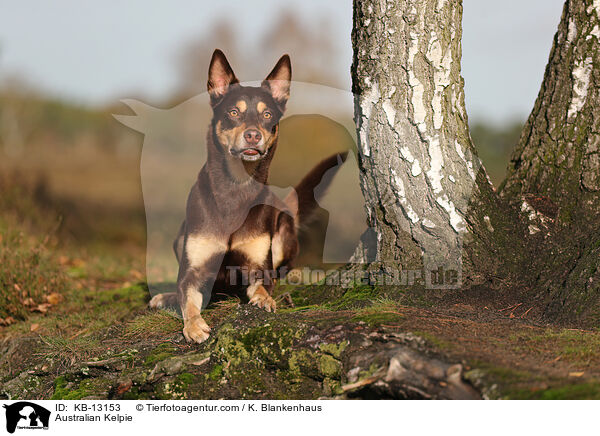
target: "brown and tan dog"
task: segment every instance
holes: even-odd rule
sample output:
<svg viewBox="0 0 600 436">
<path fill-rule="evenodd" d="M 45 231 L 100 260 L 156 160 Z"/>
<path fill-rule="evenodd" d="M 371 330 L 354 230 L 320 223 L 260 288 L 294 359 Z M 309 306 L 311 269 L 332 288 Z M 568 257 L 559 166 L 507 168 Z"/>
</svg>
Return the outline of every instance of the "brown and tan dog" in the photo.
<svg viewBox="0 0 600 436">
<path fill-rule="evenodd" d="M 284 54 L 259 88 L 241 86 L 225 56 L 219 49 L 214 51 L 209 67 L 208 88 L 213 115 L 207 139 L 207 160 L 189 194 L 186 211 L 186 218 L 174 243 L 174 250 L 179 263 L 177 292 L 156 295 L 150 302 L 151 307 L 159 308 L 179 305 L 184 321 L 183 334 L 188 341 L 202 342 L 208 338 L 210 329 L 201 315 L 201 310 L 208 304 L 213 290 L 229 293 L 245 293 L 250 303 L 270 311 L 276 311 L 276 304 L 271 295 L 274 283 L 268 271 L 278 271 L 283 277 L 298 251 L 297 228 L 317 205 L 312 191 L 318 184 L 329 183 L 324 175 L 345 159 L 345 155 L 334 155 L 317 165 L 285 200 L 280 200 L 267 186 L 269 167 L 276 150 L 280 120 L 283 115 L 290 91 L 291 65 L 289 56 Z M 246 270 L 246 281 L 239 275 Z"/>
</svg>

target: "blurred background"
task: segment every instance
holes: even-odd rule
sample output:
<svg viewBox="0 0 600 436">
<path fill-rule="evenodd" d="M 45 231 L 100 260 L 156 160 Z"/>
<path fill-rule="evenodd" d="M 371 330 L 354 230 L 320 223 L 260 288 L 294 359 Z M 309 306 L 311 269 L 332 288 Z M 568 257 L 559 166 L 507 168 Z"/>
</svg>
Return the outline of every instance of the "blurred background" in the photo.
<svg viewBox="0 0 600 436">
<path fill-rule="evenodd" d="M 261 80 L 282 54 L 288 52 L 293 60 L 294 80 L 350 90 L 352 4 L 350 0 L 286 2 L 272 0 L 207 2 L 177 1 L 84 2 L 69 0 L 46 2 L 0 0 L 0 231 L 1 261 L 14 257 L 7 234 L 16 232 L 30 242 L 20 242 L 21 246 L 51 246 L 71 275 L 106 282 L 110 276 L 136 280 L 144 269 L 145 225 L 140 173 L 140 160 L 144 135 L 118 122 L 111 114 L 134 114 L 120 99 L 136 99 L 161 109 L 174 108 L 205 90 L 207 65 L 214 47 L 224 50 L 241 80 Z M 537 95 L 564 0 L 464 0 L 463 72 L 472 137 L 495 185 L 502 180 L 509 155 Z M 342 142 L 352 148 L 352 140 L 338 124 L 321 119 L 314 121 L 315 137 Z M 281 129 L 305 128 L 304 120 L 294 119 Z M 201 148 L 192 134 L 187 145 Z M 352 115 L 351 102 L 340 111 Z M 17 280 L 0 276 L 0 284 Z M 281 184 L 286 185 L 285 172 L 280 172 Z M 351 120 L 337 119 L 345 128 Z"/>
</svg>

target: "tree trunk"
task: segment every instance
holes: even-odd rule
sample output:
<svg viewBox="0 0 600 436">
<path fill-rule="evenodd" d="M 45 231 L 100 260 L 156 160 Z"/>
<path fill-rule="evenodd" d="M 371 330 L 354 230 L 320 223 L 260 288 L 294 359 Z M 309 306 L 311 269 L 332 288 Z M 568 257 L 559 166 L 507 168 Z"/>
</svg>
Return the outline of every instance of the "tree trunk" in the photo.
<svg viewBox="0 0 600 436">
<path fill-rule="evenodd" d="M 568 0 L 565 4 L 561 21 L 554 42 L 539 95 L 522 134 L 519 144 L 513 154 L 508 175 L 502 190 L 504 196 L 515 199 L 528 194 L 547 197 L 560 208 L 562 219 L 568 219 L 571 214 L 578 216 L 583 208 L 597 214 L 599 210 L 600 176 L 600 82 L 599 20 L 600 6 L 597 1 Z"/>
<path fill-rule="evenodd" d="M 376 232 L 376 259 L 387 265 L 425 268 L 428 288 L 460 286 L 460 272 L 465 265 L 468 276 L 477 268 L 463 262 L 463 242 L 470 242 L 470 260 L 481 263 L 484 251 L 496 258 L 490 239 L 502 239 L 504 235 L 515 235 L 514 226 L 504 216 L 496 217 L 503 208 L 498 206 L 496 196 L 475 152 L 469 133 L 464 98 L 463 80 L 460 74 L 462 2 L 458 0 L 437 0 L 363 1 L 355 0 L 353 35 L 354 58 L 352 70 L 355 99 L 355 118 L 358 134 L 362 189 L 366 199 L 369 224 Z M 458 280 L 454 283 L 451 277 L 435 277 L 427 272 L 440 271 L 459 271 Z M 470 209 L 473 202 L 479 204 L 478 215 L 473 215 Z"/>
<path fill-rule="evenodd" d="M 538 255 L 534 259 L 533 268 L 536 272 L 535 293 L 544 300 L 547 313 L 554 318 L 567 319 L 575 317 L 597 325 L 600 318 L 600 274 L 599 270 L 600 248 L 600 147 L 600 42 L 600 5 L 598 1 L 568 0 L 565 5 L 539 95 L 512 158 L 507 178 L 502 188 L 502 195 L 528 215 L 530 233 L 540 235 Z"/>
</svg>

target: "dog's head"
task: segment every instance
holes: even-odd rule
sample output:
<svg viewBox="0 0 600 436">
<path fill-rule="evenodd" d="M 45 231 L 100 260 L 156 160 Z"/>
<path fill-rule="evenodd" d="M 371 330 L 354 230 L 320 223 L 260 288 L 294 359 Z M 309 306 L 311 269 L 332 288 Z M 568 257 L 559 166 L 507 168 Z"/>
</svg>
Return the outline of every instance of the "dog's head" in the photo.
<svg viewBox="0 0 600 436">
<path fill-rule="evenodd" d="M 276 140 L 278 133 L 278 124 L 284 112 L 286 103 L 289 97 L 291 74 L 291 63 L 288 55 L 282 56 L 273 69 L 259 87 L 249 87 L 241 86 L 223 52 L 217 49 L 213 54 L 209 68 L 208 82 L 207 86 L 213 111 L 213 123 L 217 139 L 224 151 L 245 161 L 256 161 L 262 159 L 267 153 Z"/>
</svg>

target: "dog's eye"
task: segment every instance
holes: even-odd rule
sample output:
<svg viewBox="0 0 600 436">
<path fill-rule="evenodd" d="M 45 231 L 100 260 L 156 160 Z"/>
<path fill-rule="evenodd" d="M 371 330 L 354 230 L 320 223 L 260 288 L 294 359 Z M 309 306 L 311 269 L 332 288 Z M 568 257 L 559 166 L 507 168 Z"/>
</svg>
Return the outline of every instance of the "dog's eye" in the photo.
<svg viewBox="0 0 600 436">
<path fill-rule="evenodd" d="M 237 117 L 239 115 L 239 111 L 236 109 L 232 109 L 228 112 L 229 114 L 229 115 L 233 117 Z"/>
<path fill-rule="evenodd" d="M 264 111 L 263 113 L 263 117 L 266 119 L 270 119 L 272 116 L 271 112 L 267 111 Z"/>
</svg>

